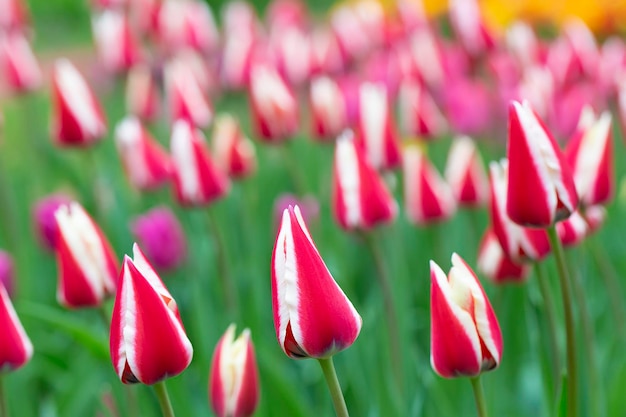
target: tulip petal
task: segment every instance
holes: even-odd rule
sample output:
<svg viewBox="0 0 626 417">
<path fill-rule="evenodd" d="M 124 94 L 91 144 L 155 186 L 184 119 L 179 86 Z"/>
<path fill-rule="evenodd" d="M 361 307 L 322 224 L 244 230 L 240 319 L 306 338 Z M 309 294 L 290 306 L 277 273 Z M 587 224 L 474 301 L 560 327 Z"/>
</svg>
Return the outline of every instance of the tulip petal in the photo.
<svg viewBox="0 0 626 417">
<path fill-rule="evenodd" d="M 27 363 L 32 356 L 33 352 L 33 346 L 19 320 L 4 286 L 0 283 L 0 329 L 2 329 L 2 343 L 0 343 L 0 371 L 11 371 L 21 367 Z"/>
</svg>

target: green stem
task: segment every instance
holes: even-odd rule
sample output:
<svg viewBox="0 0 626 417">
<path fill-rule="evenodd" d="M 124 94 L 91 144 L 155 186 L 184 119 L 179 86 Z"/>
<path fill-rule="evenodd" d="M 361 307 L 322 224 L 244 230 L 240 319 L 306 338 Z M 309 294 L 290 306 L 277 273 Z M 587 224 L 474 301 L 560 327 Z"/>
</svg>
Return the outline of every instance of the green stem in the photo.
<svg viewBox="0 0 626 417">
<path fill-rule="evenodd" d="M 162 411 L 163 417 L 175 417 L 175 416 L 166 387 L 164 380 L 153 385 L 153 388 L 156 395 Z"/>
<path fill-rule="evenodd" d="M 577 369 L 575 328 L 574 317 L 571 293 L 570 279 L 564 257 L 562 246 L 555 225 L 547 229 L 548 235 L 555 257 L 558 270 L 564 311 L 566 331 L 567 359 L 567 417 L 578 417 L 577 403 L 578 397 L 578 374 Z"/>
<path fill-rule="evenodd" d="M 561 364 L 561 356 L 559 352 L 559 348 L 557 336 L 558 330 L 555 307 L 546 274 L 544 273 L 544 269 L 541 263 L 535 262 L 534 268 L 543 301 L 544 313 L 547 320 L 549 337 L 550 357 L 552 366 L 553 380 L 553 394 L 557 396 L 560 391 L 559 383 L 560 385 L 562 371 Z"/>
<path fill-rule="evenodd" d="M 233 281 L 230 272 L 226 249 L 226 244 L 213 211 L 209 208 L 208 213 L 208 224 L 216 243 L 216 247 L 218 268 L 218 278 L 223 291 L 227 310 L 231 315 L 236 314 L 238 309 L 236 295 L 236 291 L 233 285 Z"/>
<path fill-rule="evenodd" d="M 389 339 L 392 366 L 397 385 L 400 389 L 403 386 L 402 369 L 401 357 L 403 357 L 400 348 L 400 339 L 398 327 L 398 319 L 395 311 L 391 280 L 385 266 L 384 257 L 380 247 L 377 243 L 375 234 L 362 231 L 361 234 L 366 243 L 368 248 L 371 253 L 374 260 L 376 271 L 376 275 L 382 292 Z"/>
<path fill-rule="evenodd" d="M 332 357 L 322 359 L 318 359 L 323 371 L 332 399 L 337 417 L 349 417 L 349 415 L 341 389 L 337 377 Z"/>
<path fill-rule="evenodd" d="M 4 386 L 4 380 L 6 376 L 6 374 L 1 374 L 0 372 L 0 417 L 9 417 L 7 400 L 6 398 Z"/>
<path fill-rule="evenodd" d="M 488 416 L 486 404 L 482 383 L 480 375 L 469 379 L 472 385 L 478 416 L 480 417 L 486 417 Z"/>
</svg>

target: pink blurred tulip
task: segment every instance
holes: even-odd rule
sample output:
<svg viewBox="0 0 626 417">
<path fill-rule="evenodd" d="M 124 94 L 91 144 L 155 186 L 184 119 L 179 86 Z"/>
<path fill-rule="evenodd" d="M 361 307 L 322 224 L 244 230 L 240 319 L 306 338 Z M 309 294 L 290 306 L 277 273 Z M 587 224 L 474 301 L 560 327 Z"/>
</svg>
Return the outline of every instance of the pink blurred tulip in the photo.
<svg viewBox="0 0 626 417">
<path fill-rule="evenodd" d="M 33 352 L 33 346 L 20 321 L 4 286 L 0 283 L 0 327 L 3 333 L 3 339 L 0 345 L 0 368 L 4 372 L 9 371 L 13 371 L 25 365 L 31 359 Z"/>
<path fill-rule="evenodd" d="M 312 132 L 314 138 L 324 140 L 334 140 L 343 130 L 347 128 L 347 112 L 345 100 L 342 92 L 337 83 L 333 78 L 326 76 L 320 76 L 313 79 L 310 86 L 309 102 L 310 108 Z"/>
<path fill-rule="evenodd" d="M 415 65 L 421 82 L 433 89 L 437 90 L 441 88 L 446 80 L 447 76 L 446 71 L 446 65 L 444 61 L 444 53 L 439 39 L 433 30 L 429 26 L 425 25 L 415 31 L 410 38 L 410 46 Z"/>
<path fill-rule="evenodd" d="M 4 287 L 9 297 L 13 296 L 15 287 L 14 268 L 12 258 L 9 253 L 2 250 L 0 250 L 0 286 Z"/>
<path fill-rule="evenodd" d="M 125 384 L 140 383 L 150 385 L 182 373 L 190 364 L 193 353 L 193 348 L 185 333 L 176 302 L 137 245 L 133 244 L 133 259 L 125 255 L 112 315 L 110 334 L 110 350 L 113 366 L 120 380 Z"/>
<path fill-rule="evenodd" d="M 72 198 L 64 194 L 59 193 L 50 195 L 38 200 L 33 209 L 33 214 L 34 228 L 39 242 L 47 249 L 51 251 L 55 251 L 59 237 L 59 230 L 57 221 L 55 217 L 55 213 L 61 206 L 68 205 L 74 200 Z"/>
<path fill-rule="evenodd" d="M 155 78 L 150 67 L 143 64 L 132 66 L 128 74 L 126 85 L 126 108 L 129 113 L 134 115 L 144 121 L 154 121 L 158 117 L 161 105 L 160 103 L 161 97 Z"/>
<path fill-rule="evenodd" d="M 220 66 L 220 79 L 223 86 L 229 89 L 240 90 L 247 86 L 249 83 L 251 67 L 256 45 L 256 41 L 254 35 L 245 31 L 226 34 L 223 45 Z"/>
<path fill-rule="evenodd" d="M 29 16 L 25 1 L 21 0 L 0 0 L 0 32 L 4 31 L 19 30 L 28 24 Z"/>
<path fill-rule="evenodd" d="M 162 206 L 153 209 L 133 219 L 131 226 L 131 231 L 138 242 L 144 249 L 146 257 L 153 263 L 158 270 L 173 270 L 180 266 L 187 256 L 187 244 L 183 229 L 173 212 L 167 206 Z"/>
<path fill-rule="evenodd" d="M 491 125 L 493 120 L 493 109 L 491 108 L 492 98 L 487 86 L 479 81 L 472 81 L 460 79 L 449 83 L 443 91 L 444 99 L 443 97 L 445 111 L 451 130 L 459 134 L 476 135 L 486 132 Z"/>
<path fill-rule="evenodd" d="M 558 236 L 563 246 L 568 247 L 578 245 L 588 234 L 588 223 L 579 211 L 575 211 L 569 218 L 561 222 L 557 223 L 556 227 Z"/>
<path fill-rule="evenodd" d="M 333 278 L 320 255 L 305 224 L 298 207 L 284 210 L 272 256 L 272 303 L 276 336 L 283 351 L 291 358 L 327 358 L 347 348 L 354 343 L 361 329 L 362 319 L 354 307 Z"/>
<path fill-rule="evenodd" d="M 217 417 L 249 417 L 253 415 L 258 403 L 260 394 L 259 379 L 255 353 L 251 338 L 249 329 L 245 329 L 240 336 L 235 339 L 235 325 L 231 324 L 218 342 L 213 355 L 209 379 L 209 397 L 212 408 Z"/>
<path fill-rule="evenodd" d="M 330 15 L 330 26 L 337 40 L 344 62 L 350 62 L 365 55 L 370 48 L 369 37 L 364 26 L 357 13 L 351 5 L 344 3 L 335 8 Z"/>
<path fill-rule="evenodd" d="M 450 20 L 457 38 L 469 54 L 473 56 L 482 55 L 494 47 L 495 41 L 494 37 L 487 25 L 484 18 L 481 14 L 481 10 L 477 0 L 450 0 L 449 7 Z"/>
<path fill-rule="evenodd" d="M 244 134 L 237 120 L 231 114 L 223 114 L 217 116 L 215 120 L 212 137 L 212 150 L 216 162 L 220 167 L 222 171 L 227 173 L 232 178 L 236 178 L 240 179 L 250 175 L 256 170 L 256 156 L 254 147 L 251 142 Z"/>
<path fill-rule="evenodd" d="M 24 36 L 20 32 L 15 32 L 4 35 L 0 35 L 0 74 L 11 91 L 20 93 L 34 90 L 40 87 L 42 83 L 42 76 L 40 67 L 30 45 Z"/>
<path fill-rule="evenodd" d="M 600 99 L 597 85 L 583 82 L 579 82 L 569 87 L 555 92 L 552 111 L 548 119 L 553 130 L 558 138 L 569 138 L 574 131 L 580 118 L 581 112 L 585 106 L 595 106 L 604 100 Z"/>
<path fill-rule="evenodd" d="M 141 48 L 138 40 L 132 28 L 127 14 L 121 11 L 108 9 L 92 17 L 92 21 L 93 35 L 100 62 L 106 70 L 112 73 L 117 73 L 127 71 L 136 63 L 141 59 Z"/>
<path fill-rule="evenodd" d="M 203 54 L 207 54 L 213 51 L 218 45 L 219 35 L 215 20 L 209 5 L 201 1 L 193 0 L 164 0 L 158 14 L 158 39 L 167 51 L 173 52 L 187 48 L 193 49 Z"/>
<path fill-rule="evenodd" d="M 446 165 L 444 177 L 451 188 L 456 200 L 459 205 L 473 207 L 480 206 L 486 203 L 488 198 L 489 188 L 488 181 L 482 159 L 474 141 L 470 138 L 466 136 L 455 137 L 450 148 Z"/>
<path fill-rule="evenodd" d="M 509 282 L 522 282 L 528 277 L 529 267 L 511 260 L 504 251 L 497 237 L 492 229 L 488 229 L 485 233 L 479 247 L 477 264 L 478 270 L 494 283 L 499 284 Z"/>
<path fill-rule="evenodd" d="M 502 358 L 503 342 L 499 324 L 491 305 L 478 279 L 472 270 L 455 252 L 452 256 L 452 267 L 447 277 L 444 271 L 434 262 L 430 261 L 431 287 L 431 364 L 435 372 L 445 378 L 464 376 L 473 377 L 498 367 Z"/>
<path fill-rule="evenodd" d="M 507 49 L 512 53 L 521 67 L 526 68 L 537 64 L 540 57 L 540 46 L 536 35 L 531 25 L 523 21 L 516 21 L 507 28 L 505 39 Z"/>
<path fill-rule="evenodd" d="M 344 64 L 343 60 L 337 39 L 331 31 L 327 27 L 321 26 L 314 29 L 310 34 L 311 72 L 312 75 L 328 74 L 336 73 L 342 70 Z"/>
<path fill-rule="evenodd" d="M 200 128 L 207 128 L 213 119 L 213 109 L 209 100 L 202 89 L 190 66 L 179 60 L 173 60 L 168 63 L 165 68 L 165 87 L 168 111 L 170 117 L 173 122 L 180 120 L 184 120 Z"/>
<path fill-rule="evenodd" d="M 587 223 L 587 234 L 590 235 L 598 230 L 604 223 L 606 219 L 607 215 L 607 211 L 605 207 L 600 205 L 585 208 L 584 217 Z"/>
<path fill-rule="evenodd" d="M 425 139 L 434 139 L 440 136 L 446 132 L 448 128 L 447 122 L 431 95 L 426 88 L 418 83 L 411 81 L 404 81 L 400 88 L 399 99 L 399 117 L 405 134 L 416 136 Z"/>
<path fill-rule="evenodd" d="M 311 49 L 310 40 L 307 33 L 295 27 L 290 27 L 279 31 L 274 32 L 270 42 L 272 47 L 275 65 L 278 70 L 285 79 L 292 85 L 301 85 L 310 78 L 311 72 Z"/>
</svg>

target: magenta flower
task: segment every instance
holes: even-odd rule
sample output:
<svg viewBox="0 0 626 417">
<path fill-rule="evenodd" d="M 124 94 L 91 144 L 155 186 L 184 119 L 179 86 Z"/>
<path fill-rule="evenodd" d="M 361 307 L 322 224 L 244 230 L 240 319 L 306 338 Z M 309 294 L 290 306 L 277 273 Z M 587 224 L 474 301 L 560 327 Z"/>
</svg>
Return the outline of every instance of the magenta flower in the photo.
<svg viewBox="0 0 626 417">
<path fill-rule="evenodd" d="M 475 135 L 486 131 L 492 122 L 492 116 L 493 110 L 491 107 L 492 98 L 486 85 L 478 81 L 472 81 L 460 79 L 455 81 L 448 83 L 443 91 L 444 93 L 445 110 L 451 129 L 456 132 L 462 134 Z"/>
<path fill-rule="evenodd" d="M 9 253 L 4 251 L 0 250 L 0 285 L 4 287 L 10 297 L 14 295 L 14 286 L 15 282 L 14 277 L 14 272 L 13 261 Z"/>
<path fill-rule="evenodd" d="M 146 256 L 159 270 L 171 270 L 176 268 L 185 260 L 187 253 L 187 245 L 185 236 L 182 228 L 178 220 L 172 211 L 164 205 L 153 209 L 142 215 L 135 218 L 130 226 L 133 234 L 139 243 L 144 249 Z"/>
<path fill-rule="evenodd" d="M 34 228 L 39 242 L 48 250 L 54 251 L 58 240 L 58 225 L 55 217 L 55 213 L 60 206 L 67 205 L 74 200 L 68 196 L 63 194 L 52 194 L 41 199 L 36 203 L 33 209 L 33 214 Z"/>
</svg>

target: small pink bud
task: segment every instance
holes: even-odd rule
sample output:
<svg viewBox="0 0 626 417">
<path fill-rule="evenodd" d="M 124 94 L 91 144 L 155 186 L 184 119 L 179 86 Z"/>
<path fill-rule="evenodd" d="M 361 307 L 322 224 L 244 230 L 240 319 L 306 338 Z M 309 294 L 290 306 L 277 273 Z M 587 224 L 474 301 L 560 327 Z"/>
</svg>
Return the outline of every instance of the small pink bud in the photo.
<svg viewBox="0 0 626 417">
<path fill-rule="evenodd" d="M 578 245 L 588 234 L 588 223 L 578 210 L 577 210 L 567 219 L 561 222 L 557 223 L 556 227 L 559 238 L 564 247 L 568 247 Z"/>
<path fill-rule="evenodd" d="M 55 217 L 55 213 L 59 207 L 69 204 L 74 200 L 65 194 L 53 194 L 40 199 L 33 208 L 33 214 L 34 228 L 39 242 L 47 249 L 54 251 L 58 242 L 59 232 L 57 221 Z"/>
</svg>

